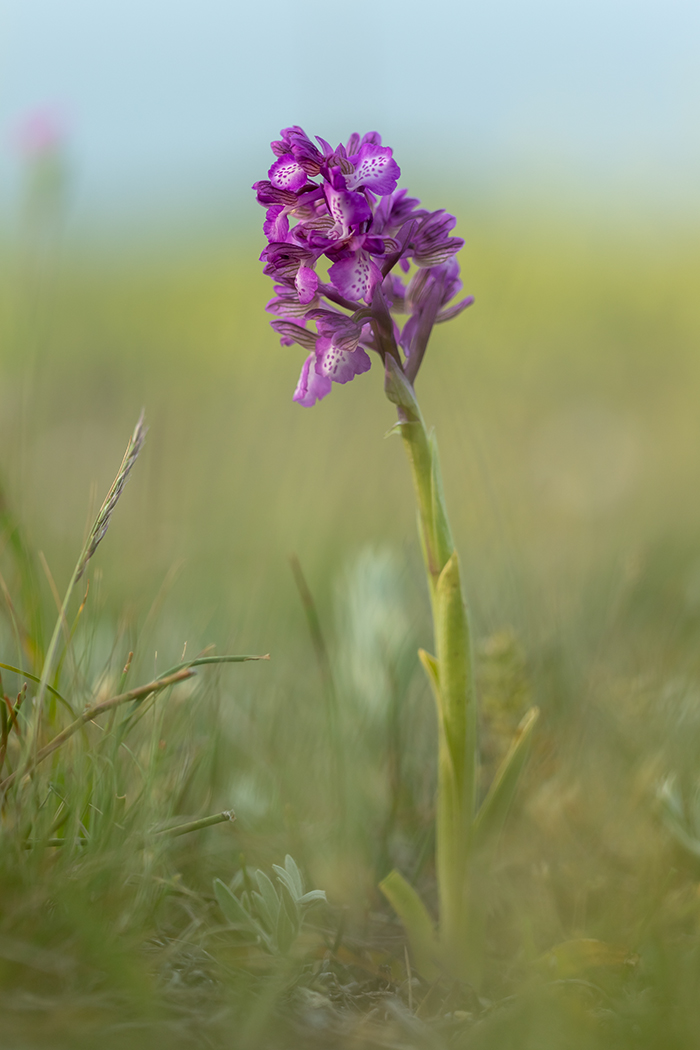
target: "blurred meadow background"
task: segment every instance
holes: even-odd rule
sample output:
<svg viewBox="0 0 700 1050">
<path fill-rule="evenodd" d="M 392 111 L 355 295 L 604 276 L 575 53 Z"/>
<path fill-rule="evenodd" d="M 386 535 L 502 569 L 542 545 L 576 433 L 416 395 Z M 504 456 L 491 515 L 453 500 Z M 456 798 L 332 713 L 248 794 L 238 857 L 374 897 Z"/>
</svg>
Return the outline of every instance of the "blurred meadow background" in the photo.
<svg viewBox="0 0 700 1050">
<path fill-rule="evenodd" d="M 269 662 L 207 668 L 144 711 L 128 744 L 94 727 L 4 799 L 0 861 L 1 1046 L 224 1046 L 695 1047 L 700 1029 L 700 811 L 700 275 L 698 7 L 682 0 L 437 4 L 359 3 L 349 12 L 311 1 L 250 7 L 220 2 L 26 0 L 1 12 L 0 155 L 0 662 L 37 674 L 69 575 L 143 406 L 150 433 L 90 572 L 90 595 L 54 683 L 76 707 L 120 692 L 130 651 L 130 688 L 201 652 L 271 655 Z M 279 345 L 263 311 L 272 289 L 260 263 L 262 213 L 249 188 L 270 166 L 269 141 L 290 123 L 334 141 L 375 127 L 393 149 L 409 192 L 456 215 L 464 286 L 476 305 L 434 333 L 418 386 L 426 419 L 439 433 L 447 501 L 473 610 L 487 779 L 530 702 L 543 709 L 531 762 L 482 897 L 486 940 L 481 989 L 431 991 L 410 973 L 401 930 L 375 886 L 396 865 L 431 895 L 435 731 L 433 705 L 414 652 L 432 644 L 408 472 L 377 367 L 308 411 L 291 402 L 302 353 Z M 288 852 L 329 902 L 313 909 L 292 959 L 233 941 L 211 887 L 283 861 Z M 171 839 L 157 831 L 233 808 L 237 820 Z M 4 714 L 7 773 L 21 751 Z M 26 678 L 3 669 L 3 691 L 15 700 Z M 296 580 L 290 559 L 297 558 L 314 604 Z M 64 725 L 61 708 L 50 710 L 52 733 Z"/>
</svg>

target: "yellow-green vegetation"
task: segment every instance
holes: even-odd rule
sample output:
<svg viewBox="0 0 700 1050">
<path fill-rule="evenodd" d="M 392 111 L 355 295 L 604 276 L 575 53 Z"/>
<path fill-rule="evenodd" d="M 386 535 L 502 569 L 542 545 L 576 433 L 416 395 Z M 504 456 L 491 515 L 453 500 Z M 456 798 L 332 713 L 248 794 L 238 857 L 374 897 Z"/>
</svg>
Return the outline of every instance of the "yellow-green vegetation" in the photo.
<svg viewBox="0 0 700 1050">
<path fill-rule="evenodd" d="M 433 650 L 408 471 L 398 437 L 382 438 L 394 422 L 377 367 L 308 410 L 290 401 L 303 353 L 279 347 L 262 310 L 269 293 L 254 237 L 188 246 L 5 251 L 0 309 L 0 666 L 4 701 L 1 779 L 19 773 L 6 789 L 0 824 L 0 969 L 3 1047 L 285 1047 L 695 1048 L 700 1030 L 696 988 L 700 972 L 700 527 L 700 253 L 690 235 L 568 223 L 516 223 L 486 212 L 463 223 L 463 273 L 475 307 L 435 332 L 418 384 L 423 415 L 438 430 L 447 505 L 472 612 L 482 760 L 478 793 L 483 798 L 529 707 L 541 709 L 519 794 L 486 869 L 471 873 L 469 915 L 477 930 L 479 986 L 422 978 L 377 884 L 397 867 L 435 916 L 435 712 L 416 650 Z M 38 722 L 35 698 L 59 604 L 142 406 L 151 430 L 105 535 L 76 588 Z M 202 655 L 270 654 L 270 661 L 198 666 L 196 676 L 110 706 L 109 702 Z M 37 724 L 35 755 L 93 704 L 97 713 L 38 764 L 27 760 L 32 721 Z"/>
</svg>

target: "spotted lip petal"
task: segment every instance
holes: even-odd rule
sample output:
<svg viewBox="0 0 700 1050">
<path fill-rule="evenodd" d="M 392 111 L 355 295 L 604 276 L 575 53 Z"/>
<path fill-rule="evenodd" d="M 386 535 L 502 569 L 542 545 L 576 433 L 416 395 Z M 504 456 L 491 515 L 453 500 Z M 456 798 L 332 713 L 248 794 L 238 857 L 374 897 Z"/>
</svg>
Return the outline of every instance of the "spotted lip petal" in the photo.
<svg viewBox="0 0 700 1050">
<path fill-rule="evenodd" d="M 330 214 L 335 221 L 338 230 L 341 236 L 347 236 L 353 227 L 358 227 L 361 223 L 369 221 L 372 216 L 371 209 L 366 199 L 359 193 L 343 190 L 338 190 L 330 186 L 326 186 L 326 198 Z"/>
<path fill-rule="evenodd" d="M 295 286 L 299 296 L 299 302 L 302 304 L 309 304 L 315 298 L 318 286 L 318 276 L 312 269 L 304 265 L 300 266 L 295 279 Z"/>
<path fill-rule="evenodd" d="M 346 351 L 335 345 L 332 339 L 320 337 L 317 342 L 316 351 L 316 370 L 323 376 L 335 382 L 343 384 L 350 381 L 356 376 L 369 370 L 371 366 L 371 360 L 365 351 L 359 346 L 354 351 Z"/>
<path fill-rule="evenodd" d="M 347 186 L 350 190 L 362 187 L 381 195 L 389 194 L 395 190 L 400 173 L 400 168 L 393 159 L 391 149 L 366 142 L 361 147 L 356 159 L 354 172 L 346 177 Z"/>
<path fill-rule="evenodd" d="M 268 175 L 272 184 L 279 189 L 289 191 L 297 191 L 307 184 L 307 174 L 297 160 L 291 154 L 283 154 L 269 169 Z"/>
<path fill-rule="evenodd" d="M 364 250 L 358 250 L 349 258 L 336 262 L 329 267 L 328 275 L 334 287 L 347 299 L 358 302 L 362 300 L 371 302 L 375 287 L 382 279 L 382 273 L 369 255 Z"/>
</svg>

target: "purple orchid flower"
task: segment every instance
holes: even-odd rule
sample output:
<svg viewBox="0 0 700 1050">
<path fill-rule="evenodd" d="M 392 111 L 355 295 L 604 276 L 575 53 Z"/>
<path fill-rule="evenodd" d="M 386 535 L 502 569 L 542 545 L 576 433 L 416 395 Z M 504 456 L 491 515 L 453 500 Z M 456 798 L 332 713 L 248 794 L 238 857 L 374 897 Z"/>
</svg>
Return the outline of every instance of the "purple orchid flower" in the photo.
<svg viewBox="0 0 700 1050">
<path fill-rule="evenodd" d="M 306 407 L 328 395 L 334 382 L 343 384 L 371 368 L 370 350 L 383 359 L 390 354 L 412 384 L 420 366 L 433 325 L 453 318 L 474 301 L 471 295 L 455 303 L 451 302 L 462 286 L 455 256 L 465 242 L 451 234 L 457 220 L 443 210 L 430 212 L 396 186 L 401 173 L 390 148 L 383 146 L 379 133 L 355 134 L 335 148 L 319 136 L 313 143 L 300 126 L 283 129 L 279 139 L 270 144 L 275 158 L 266 178 L 253 184 L 258 202 L 267 209 L 263 227 L 268 243 L 261 255 L 265 273 L 275 280 L 275 295 L 266 306 L 282 345 L 298 344 L 309 350 L 293 399 Z M 327 280 L 316 270 L 324 258 Z M 401 329 L 395 315 L 409 314 Z M 409 278 L 407 283 L 394 271 L 396 267 Z"/>
</svg>

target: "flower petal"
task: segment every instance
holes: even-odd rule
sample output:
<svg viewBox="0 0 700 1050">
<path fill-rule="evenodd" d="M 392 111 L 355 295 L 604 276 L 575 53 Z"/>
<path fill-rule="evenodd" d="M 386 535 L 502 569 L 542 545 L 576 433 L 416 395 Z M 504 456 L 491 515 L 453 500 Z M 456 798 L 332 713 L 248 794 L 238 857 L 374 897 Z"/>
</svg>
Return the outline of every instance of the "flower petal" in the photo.
<svg viewBox="0 0 700 1050">
<path fill-rule="evenodd" d="M 324 155 L 324 157 L 328 157 L 332 156 L 334 152 L 332 146 L 324 139 L 319 136 L 315 136 L 315 137 L 322 147 Z"/>
<path fill-rule="evenodd" d="M 397 311 L 403 312 L 406 308 L 405 300 L 406 292 L 406 288 L 403 282 L 398 275 L 390 274 L 382 281 L 382 290 L 387 301 L 387 305 Z"/>
<path fill-rule="evenodd" d="M 362 251 L 357 251 L 350 258 L 335 263 L 329 267 L 328 274 L 333 285 L 343 296 L 354 301 L 362 299 L 369 303 L 377 283 L 382 280 L 381 271 L 366 253 Z"/>
<path fill-rule="evenodd" d="M 366 236 L 363 241 L 363 247 L 365 251 L 373 255 L 384 255 L 387 249 L 387 243 L 383 238 Z"/>
<path fill-rule="evenodd" d="M 443 244 L 422 252 L 414 252 L 413 257 L 415 263 L 420 267 L 433 267 L 441 265 L 448 261 L 463 247 L 465 242 L 462 238 L 452 237 Z"/>
<path fill-rule="evenodd" d="M 315 297 L 318 286 L 318 276 L 312 269 L 303 265 L 298 270 L 295 281 L 295 286 L 299 295 L 299 302 L 302 304 L 310 304 Z"/>
<path fill-rule="evenodd" d="M 273 186 L 269 180 L 260 180 L 253 185 L 258 202 L 264 206 L 275 205 L 295 205 L 299 199 L 295 193 Z"/>
<path fill-rule="evenodd" d="M 358 153 L 360 145 L 360 137 L 358 133 L 355 132 L 351 134 L 346 146 L 346 154 L 350 157 Z"/>
<path fill-rule="evenodd" d="M 270 145 L 273 153 L 278 157 L 291 153 L 291 148 L 288 142 L 285 141 L 273 140 Z"/>
<path fill-rule="evenodd" d="M 331 391 L 332 383 L 330 379 L 319 374 L 315 369 L 316 355 L 312 352 L 304 362 L 298 383 L 292 399 L 305 407 L 311 407 L 319 400 L 326 396 Z"/>
<path fill-rule="evenodd" d="M 371 219 L 372 213 L 367 201 L 361 194 L 335 189 L 331 185 L 326 185 L 326 198 L 330 214 L 338 225 L 342 227 L 343 235 L 347 235 L 351 227 Z"/>
<path fill-rule="evenodd" d="M 369 370 L 371 366 L 371 360 L 365 351 L 359 347 L 352 351 L 343 350 L 334 344 L 333 339 L 319 338 L 316 351 L 317 363 L 316 367 L 319 374 L 341 384 L 348 382 L 356 376 Z"/>
<path fill-rule="evenodd" d="M 307 174 L 297 160 L 291 154 L 284 154 L 278 158 L 269 170 L 268 175 L 273 185 L 281 190 L 294 191 L 301 189 L 307 183 Z"/>
<path fill-rule="evenodd" d="M 307 175 L 313 176 L 318 174 L 324 158 L 318 149 L 311 141 L 301 127 L 295 126 L 283 131 L 283 135 L 290 146 L 295 159 Z"/>
<path fill-rule="evenodd" d="M 275 297 L 268 302 L 265 307 L 266 312 L 278 315 L 282 318 L 301 318 L 306 317 L 309 310 L 309 304 L 301 304 L 296 289 L 281 284 L 274 287 Z"/>
<path fill-rule="evenodd" d="M 416 264 L 421 267 L 430 267 L 446 263 L 458 251 L 464 246 L 463 238 L 449 236 L 449 232 L 454 228 L 456 221 L 454 217 L 443 210 L 438 210 L 428 215 L 422 222 L 412 236 L 413 246 L 413 258 Z"/>
<path fill-rule="evenodd" d="M 263 251 L 260 257 L 266 264 L 263 270 L 264 274 L 271 276 L 276 280 L 294 281 L 299 267 L 309 261 L 310 257 L 309 253 L 297 245 L 281 242 L 271 242 Z"/>
<path fill-rule="evenodd" d="M 411 356 L 412 342 L 417 331 L 420 319 L 419 315 L 415 314 L 410 316 L 404 325 L 400 335 L 399 344 L 402 348 L 407 358 Z"/>
<path fill-rule="evenodd" d="M 464 309 L 473 304 L 474 300 L 474 295 L 469 295 L 464 299 L 457 303 L 445 309 L 438 313 L 435 319 L 435 323 L 441 323 L 450 320 L 459 315 Z"/>
<path fill-rule="evenodd" d="M 355 350 L 362 335 L 363 325 L 354 323 L 351 318 L 338 312 L 325 309 L 317 309 L 308 311 L 307 318 L 315 320 L 319 336 L 325 338 L 330 338 L 338 349 L 351 352 Z"/>
<path fill-rule="evenodd" d="M 275 205 L 267 209 L 266 218 L 263 225 L 263 230 L 269 241 L 280 242 L 285 241 L 289 232 L 289 222 L 285 208 L 281 205 Z"/>
<path fill-rule="evenodd" d="M 307 349 L 311 350 L 315 349 L 317 338 L 316 333 L 292 321 L 286 320 L 274 320 L 270 322 L 272 328 L 280 334 L 281 338 L 281 345 L 291 345 L 294 343 L 298 343 Z"/>
<path fill-rule="evenodd" d="M 391 148 L 365 142 L 360 149 L 356 166 L 354 172 L 346 177 L 347 185 L 349 189 L 364 187 L 382 195 L 390 194 L 395 190 L 400 173 L 400 168 L 393 159 Z"/>
</svg>

